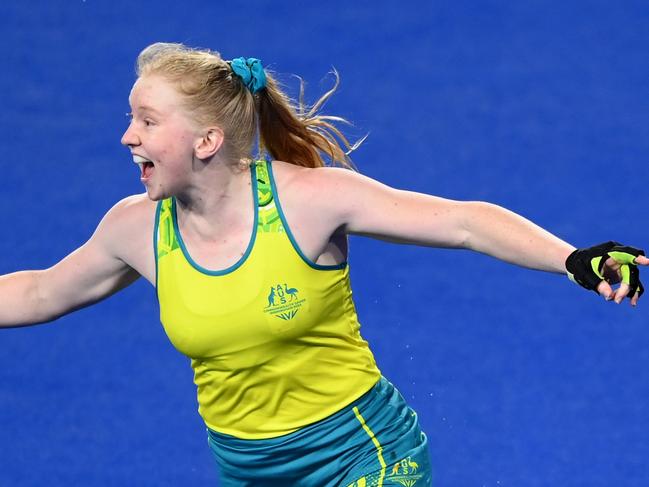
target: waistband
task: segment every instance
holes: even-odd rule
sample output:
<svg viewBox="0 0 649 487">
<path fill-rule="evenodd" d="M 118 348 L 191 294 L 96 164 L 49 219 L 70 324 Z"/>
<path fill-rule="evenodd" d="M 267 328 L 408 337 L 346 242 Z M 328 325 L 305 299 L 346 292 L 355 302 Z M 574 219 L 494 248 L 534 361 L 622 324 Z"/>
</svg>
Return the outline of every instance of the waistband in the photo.
<svg viewBox="0 0 649 487">
<path fill-rule="evenodd" d="M 382 375 L 373 387 L 357 399 L 337 412 L 319 421 L 288 434 L 272 438 L 260 439 L 243 439 L 214 431 L 208 427 L 207 429 L 210 440 L 215 444 L 223 448 L 244 449 L 247 451 L 254 451 L 255 448 L 264 447 L 271 447 L 308 439 L 312 433 L 318 431 L 318 435 L 327 430 L 330 426 L 335 428 L 341 419 L 349 417 L 350 413 L 353 414 L 353 409 L 358 408 L 364 410 L 376 400 L 377 396 L 385 396 L 395 390 L 393 385 L 385 378 Z"/>
<path fill-rule="evenodd" d="M 425 448 L 425 437 L 420 430 L 416 414 L 407 405 L 401 395 L 387 379 L 382 376 L 369 391 L 336 413 L 320 421 L 289 434 L 269 439 L 240 439 L 208 429 L 208 442 L 219 466 L 222 484 L 226 486 L 250 486 L 261 487 L 281 485 L 306 486 L 320 485 L 325 486 L 349 485 L 346 481 L 360 476 L 359 472 L 378 471 L 386 475 L 386 465 L 403 459 L 412 448 Z"/>
</svg>

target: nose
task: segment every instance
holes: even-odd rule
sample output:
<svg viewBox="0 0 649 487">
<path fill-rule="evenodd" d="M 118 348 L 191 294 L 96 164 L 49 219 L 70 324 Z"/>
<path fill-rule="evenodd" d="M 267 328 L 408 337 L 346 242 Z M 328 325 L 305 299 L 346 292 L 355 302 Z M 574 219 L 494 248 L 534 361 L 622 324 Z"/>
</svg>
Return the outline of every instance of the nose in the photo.
<svg viewBox="0 0 649 487">
<path fill-rule="evenodd" d="M 131 123 L 128 127 L 122 136 L 121 140 L 121 144 L 128 147 L 135 146 L 139 145 L 140 141 Z"/>
</svg>

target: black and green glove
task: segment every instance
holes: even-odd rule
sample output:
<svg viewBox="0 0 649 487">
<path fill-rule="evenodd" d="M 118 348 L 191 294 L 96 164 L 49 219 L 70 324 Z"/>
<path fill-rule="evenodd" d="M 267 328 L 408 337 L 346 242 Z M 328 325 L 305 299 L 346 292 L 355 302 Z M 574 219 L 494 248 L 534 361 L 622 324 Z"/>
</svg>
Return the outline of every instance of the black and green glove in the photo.
<svg viewBox="0 0 649 487">
<path fill-rule="evenodd" d="M 569 255 L 566 261 L 566 268 L 570 279 L 585 288 L 597 292 L 598 285 L 605 279 L 603 272 L 605 262 L 610 257 L 616 260 L 620 266 L 620 273 L 621 281 L 629 286 L 627 297 L 632 298 L 638 290 L 640 295 L 645 291 L 639 279 L 639 271 L 634 261 L 636 257 L 645 255 L 643 250 L 621 244 L 612 240 L 589 248 L 577 249 Z"/>
</svg>

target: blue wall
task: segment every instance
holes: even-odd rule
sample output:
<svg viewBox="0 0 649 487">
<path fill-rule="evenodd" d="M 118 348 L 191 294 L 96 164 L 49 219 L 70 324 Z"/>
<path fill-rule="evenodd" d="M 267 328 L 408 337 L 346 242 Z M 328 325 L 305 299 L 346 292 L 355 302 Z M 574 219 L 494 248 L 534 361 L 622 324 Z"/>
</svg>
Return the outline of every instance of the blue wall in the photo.
<svg viewBox="0 0 649 487">
<path fill-rule="evenodd" d="M 295 93 L 291 72 L 305 78 L 311 101 L 331 84 L 326 75 L 333 65 L 342 75 L 341 91 L 326 108 L 355 122 L 351 137 L 371 134 L 354 159 L 361 171 L 390 185 L 456 199 L 485 200 L 507 206 L 580 247 L 611 239 L 648 246 L 646 161 L 649 150 L 649 5 L 643 1 L 537 1 L 287 2 L 73 0 L 58 2 L 41 0 L 0 4 L 0 211 L 4 233 L 0 243 L 0 273 L 50 266 L 88 239 L 104 212 L 123 196 L 142 191 L 137 169 L 120 143 L 136 54 L 151 41 L 178 41 L 219 50 L 224 57 L 255 56 L 281 74 Z M 606 303 L 560 277 L 520 269 L 468 252 L 405 247 L 353 237 L 351 254 L 352 278 L 364 335 L 370 342 L 380 366 L 418 412 L 430 439 L 437 486 L 649 486 L 649 332 L 646 305 L 637 309 Z M 158 321 L 154 290 L 141 281 L 116 296 L 45 326 L 0 332 L 0 486 L 162 486 L 219 485 L 196 406 L 190 363 L 170 346 Z"/>
</svg>

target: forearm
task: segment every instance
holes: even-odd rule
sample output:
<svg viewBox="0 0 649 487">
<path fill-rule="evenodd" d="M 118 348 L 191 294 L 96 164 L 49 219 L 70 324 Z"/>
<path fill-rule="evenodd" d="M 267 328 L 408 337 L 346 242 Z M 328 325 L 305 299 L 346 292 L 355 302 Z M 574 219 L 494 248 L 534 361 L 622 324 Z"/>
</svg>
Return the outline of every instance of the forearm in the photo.
<svg viewBox="0 0 649 487">
<path fill-rule="evenodd" d="M 45 301 L 39 290 L 39 271 L 23 271 L 0 276 L 0 310 L 0 328 L 31 325 L 51 320 L 55 316 L 49 316 L 46 311 Z"/>
<path fill-rule="evenodd" d="M 558 273 L 565 273 L 565 261 L 568 256 L 575 248 L 532 222 L 504 208 L 492 204 L 480 202 L 470 202 L 465 204 L 465 212 L 463 222 L 465 233 L 464 247 L 473 250 L 486 254 L 510 263 L 529 268 Z"/>
</svg>

